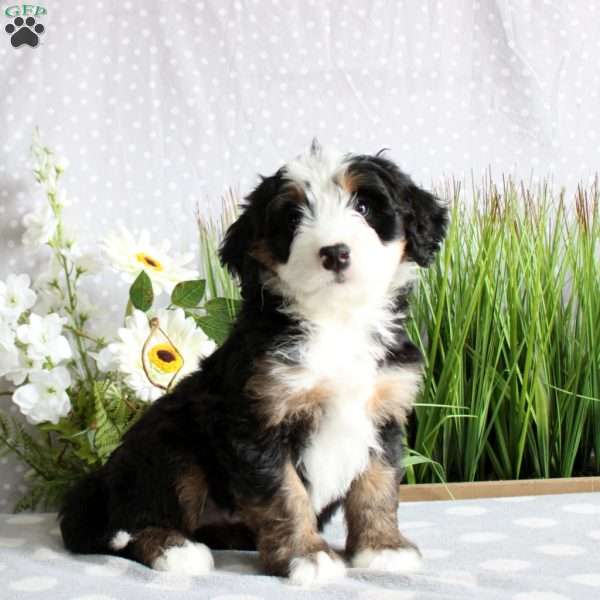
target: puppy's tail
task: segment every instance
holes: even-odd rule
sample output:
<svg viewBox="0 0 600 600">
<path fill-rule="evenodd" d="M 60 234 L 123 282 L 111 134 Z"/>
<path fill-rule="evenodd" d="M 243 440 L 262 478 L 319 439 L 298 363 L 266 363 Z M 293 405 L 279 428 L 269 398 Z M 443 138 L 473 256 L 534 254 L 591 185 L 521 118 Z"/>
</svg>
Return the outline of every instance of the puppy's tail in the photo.
<svg viewBox="0 0 600 600">
<path fill-rule="evenodd" d="M 105 553 L 108 549 L 109 536 L 108 527 L 108 495 L 106 486 L 102 476 L 103 472 L 99 471 L 88 475 L 74 486 L 66 495 L 59 514 L 60 528 L 65 546 L 70 552 L 87 554 L 94 553 Z"/>
</svg>

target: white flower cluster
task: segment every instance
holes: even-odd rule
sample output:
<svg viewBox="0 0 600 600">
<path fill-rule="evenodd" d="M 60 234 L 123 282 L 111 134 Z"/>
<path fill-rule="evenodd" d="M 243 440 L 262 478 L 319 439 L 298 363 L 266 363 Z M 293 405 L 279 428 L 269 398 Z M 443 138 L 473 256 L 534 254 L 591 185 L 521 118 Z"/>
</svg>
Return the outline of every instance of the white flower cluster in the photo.
<svg viewBox="0 0 600 600">
<path fill-rule="evenodd" d="M 0 375 L 13 383 L 17 388 L 13 394 L 13 401 L 30 422 L 35 424 L 47 421 L 57 423 L 62 417 L 67 415 L 71 407 L 67 391 L 71 383 L 71 376 L 64 363 L 72 358 L 73 353 L 67 339 L 62 334 L 65 319 L 54 313 L 43 316 L 30 312 L 36 301 L 36 294 L 31 288 L 31 282 L 28 274 L 9 275 L 6 281 L 0 281 Z"/>
<path fill-rule="evenodd" d="M 59 187 L 59 179 L 67 164 L 42 144 L 36 131 L 32 151 L 36 163 L 34 172 L 47 200 L 24 218 L 23 244 L 34 249 L 45 246 L 53 250 L 46 269 L 33 285 L 28 275 L 9 275 L 5 281 L 0 281 L 0 378 L 13 384 L 12 400 L 31 423 L 57 423 L 71 411 L 69 392 L 75 389 L 92 390 L 98 380 L 124 382 L 143 401 L 153 401 L 173 386 L 177 381 L 197 368 L 200 359 L 213 351 L 216 345 L 181 308 L 160 309 L 152 318 L 137 309 L 127 317 L 125 327 L 118 330 L 118 340 L 109 345 L 103 337 L 94 336 L 92 331 L 97 323 L 95 308 L 78 289 L 79 277 L 100 270 L 104 261 L 131 283 L 143 270 L 149 276 L 155 294 L 170 293 L 179 282 L 198 279 L 198 272 L 188 267 L 193 255 L 170 255 L 168 242 L 152 245 L 147 231 L 135 236 L 124 228 L 110 235 L 102 242 L 103 256 L 99 251 L 85 252 L 68 233 L 62 218 L 63 208 L 68 205 L 66 194 Z"/>
</svg>

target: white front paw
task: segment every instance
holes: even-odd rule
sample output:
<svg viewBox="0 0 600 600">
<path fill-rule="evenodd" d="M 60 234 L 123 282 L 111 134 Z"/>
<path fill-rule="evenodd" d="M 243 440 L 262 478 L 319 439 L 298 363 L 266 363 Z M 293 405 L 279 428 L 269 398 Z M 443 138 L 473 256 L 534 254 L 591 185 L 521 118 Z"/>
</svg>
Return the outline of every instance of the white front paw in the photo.
<svg viewBox="0 0 600 600">
<path fill-rule="evenodd" d="M 353 567 L 405 574 L 419 571 L 422 565 L 422 560 L 420 555 L 416 549 L 412 548 L 402 548 L 400 549 L 385 549 L 381 550 L 367 549 L 360 551 L 353 557 L 352 562 Z"/>
<path fill-rule="evenodd" d="M 307 586 L 329 582 L 344 576 L 345 572 L 345 567 L 342 561 L 336 558 L 332 558 L 327 552 L 320 551 L 312 555 L 305 557 L 299 557 L 292 559 L 290 566 L 289 580 L 291 584 L 302 586 Z"/>
<path fill-rule="evenodd" d="M 153 569 L 161 571 L 169 571 L 181 574 L 196 576 L 200 576 L 208 574 L 214 567 L 214 563 L 212 555 L 209 548 L 203 544 L 193 542 L 186 540 L 183 545 L 177 546 L 172 546 L 164 550 L 158 558 L 156 558 L 152 564 Z"/>
</svg>

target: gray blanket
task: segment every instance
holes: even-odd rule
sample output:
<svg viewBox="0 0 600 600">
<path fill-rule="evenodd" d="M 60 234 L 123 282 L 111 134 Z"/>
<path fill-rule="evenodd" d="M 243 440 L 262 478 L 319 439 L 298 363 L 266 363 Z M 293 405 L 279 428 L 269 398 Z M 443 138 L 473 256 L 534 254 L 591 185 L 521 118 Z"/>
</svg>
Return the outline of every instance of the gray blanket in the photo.
<svg viewBox="0 0 600 600">
<path fill-rule="evenodd" d="M 89 600 L 177 599 L 240 600 L 277 600 L 298 598 L 379 600 L 430 599 L 598 600 L 600 596 L 600 493 L 450 502 L 402 503 L 399 508 L 401 529 L 420 546 L 425 558 L 423 572 L 409 577 L 351 568 L 345 578 L 335 583 L 308 590 L 291 587 L 285 580 L 262 575 L 255 553 L 215 552 L 216 571 L 208 577 L 194 578 L 159 573 L 127 560 L 103 556 L 71 556 L 63 550 L 54 514 L 0 515 L 0 599 Z M 325 532 L 334 548 L 344 544 L 344 525 L 340 514 Z"/>
</svg>

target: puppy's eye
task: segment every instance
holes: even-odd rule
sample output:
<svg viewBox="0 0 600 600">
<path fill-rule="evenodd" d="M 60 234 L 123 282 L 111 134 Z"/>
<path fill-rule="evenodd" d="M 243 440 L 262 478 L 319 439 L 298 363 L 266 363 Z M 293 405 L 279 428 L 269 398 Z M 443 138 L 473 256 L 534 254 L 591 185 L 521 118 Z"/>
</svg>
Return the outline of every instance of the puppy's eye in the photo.
<svg viewBox="0 0 600 600">
<path fill-rule="evenodd" d="M 368 216 L 369 212 L 369 207 L 368 203 L 365 199 L 359 198 L 356 204 L 355 210 L 362 216 L 364 217 Z"/>
</svg>

